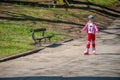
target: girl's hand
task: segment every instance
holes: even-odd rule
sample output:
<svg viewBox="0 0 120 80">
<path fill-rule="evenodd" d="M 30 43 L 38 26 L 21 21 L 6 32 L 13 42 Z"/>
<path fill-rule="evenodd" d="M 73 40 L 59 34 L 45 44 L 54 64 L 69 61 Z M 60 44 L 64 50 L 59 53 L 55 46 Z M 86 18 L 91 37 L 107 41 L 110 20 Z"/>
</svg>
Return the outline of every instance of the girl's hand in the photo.
<svg viewBox="0 0 120 80">
<path fill-rule="evenodd" d="M 99 34 L 99 31 L 95 32 L 98 34 Z"/>
<path fill-rule="evenodd" d="M 79 34 L 80 33 L 83 31 L 79 30 Z"/>
</svg>

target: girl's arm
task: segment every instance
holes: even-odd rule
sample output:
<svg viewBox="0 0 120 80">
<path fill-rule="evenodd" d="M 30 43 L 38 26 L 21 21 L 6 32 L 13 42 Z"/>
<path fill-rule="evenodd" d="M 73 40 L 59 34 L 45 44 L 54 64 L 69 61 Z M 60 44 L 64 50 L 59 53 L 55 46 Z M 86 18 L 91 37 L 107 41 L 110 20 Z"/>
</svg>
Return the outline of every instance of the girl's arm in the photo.
<svg viewBox="0 0 120 80">
<path fill-rule="evenodd" d="M 95 26 L 96 33 L 97 32 L 99 31 L 97 26 Z"/>
<path fill-rule="evenodd" d="M 96 24 L 95 25 L 94 23 L 96 32 L 100 31 L 99 30 Z"/>
<path fill-rule="evenodd" d="M 88 25 L 87 23 L 80 31 L 81 32 L 86 30 Z"/>
</svg>

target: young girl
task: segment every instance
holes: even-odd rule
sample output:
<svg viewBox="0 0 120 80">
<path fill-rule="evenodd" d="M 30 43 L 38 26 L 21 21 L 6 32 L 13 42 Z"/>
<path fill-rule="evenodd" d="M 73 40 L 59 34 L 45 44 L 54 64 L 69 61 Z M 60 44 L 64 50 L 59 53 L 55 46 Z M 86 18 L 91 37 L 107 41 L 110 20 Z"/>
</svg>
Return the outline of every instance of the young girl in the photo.
<svg viewBox="0 0 120 80">
<path fill-rule="evenodd" d="M 91 15 L 89 16 L 88 17 L 89 21 L 88 22 L 80 31 L 80 32 L 85 31 L 88 33 L 88 40 L 86 46 L 86 50 L 85 48 L 84 54 L 87 55 L 89 54 L 90 42 L 92 42 L 92 50 L 93 54 L 96 54 L 95 43 L 95 33 L 98 32 L 98 29 L 96 25 L 93 20 L 95 18 L 93 17 L 95 16 Z"/>
</svg>

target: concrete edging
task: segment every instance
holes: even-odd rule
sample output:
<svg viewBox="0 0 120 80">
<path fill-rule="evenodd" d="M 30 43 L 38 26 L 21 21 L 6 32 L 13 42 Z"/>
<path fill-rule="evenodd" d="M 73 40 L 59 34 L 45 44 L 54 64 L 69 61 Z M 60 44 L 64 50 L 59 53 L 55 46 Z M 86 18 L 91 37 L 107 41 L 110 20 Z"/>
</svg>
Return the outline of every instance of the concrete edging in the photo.
<svg viewBox="0 0 120 80">
<path fill-rule="evenodd" d="M 31 54 L 35 53 L 45 48 L 38 48 L 36 49 L 31 50 L 18 54 L 17 54 L 3 58 L 0 59 L 0 62 L 2 62 L 14 59 L 25 56 Z"/>
</svg>

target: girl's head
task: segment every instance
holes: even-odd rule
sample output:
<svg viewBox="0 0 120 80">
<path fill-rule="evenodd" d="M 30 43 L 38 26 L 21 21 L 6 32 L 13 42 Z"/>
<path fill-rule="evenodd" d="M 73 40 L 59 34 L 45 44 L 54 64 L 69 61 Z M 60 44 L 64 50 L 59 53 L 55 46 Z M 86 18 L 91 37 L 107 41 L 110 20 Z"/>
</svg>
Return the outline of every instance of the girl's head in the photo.
<svg viewBox="0 0 120 80">
<path fill-rule="evenodd" d="M 88 18 L 90 22 L 93 22 L 94 16 L 93 15 L 89 15 Z"/>
</svg>

